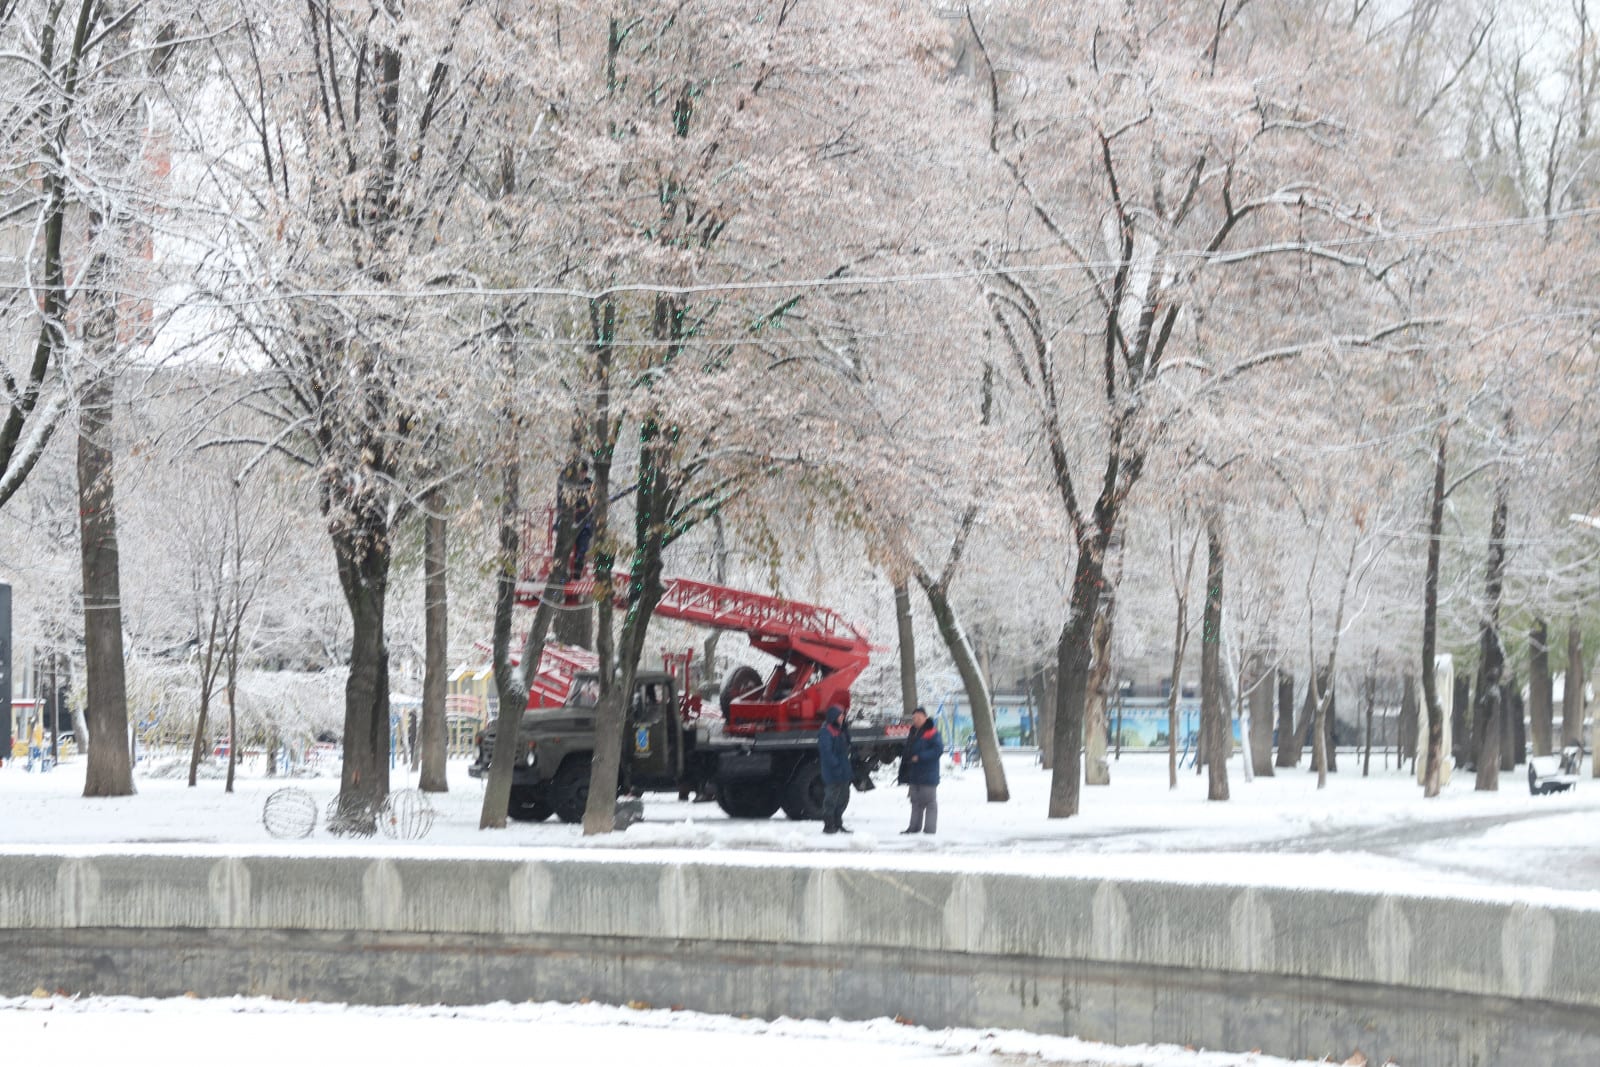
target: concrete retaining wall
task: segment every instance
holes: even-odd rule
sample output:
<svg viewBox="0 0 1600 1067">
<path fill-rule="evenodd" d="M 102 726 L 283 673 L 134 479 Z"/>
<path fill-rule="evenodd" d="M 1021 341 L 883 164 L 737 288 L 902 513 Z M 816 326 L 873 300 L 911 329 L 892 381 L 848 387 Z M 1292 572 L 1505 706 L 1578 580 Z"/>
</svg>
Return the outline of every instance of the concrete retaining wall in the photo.
<svg viewBox="0 0 1600 1067">
<path fill-rule="evenodd" d="M 0 995 L 47 989 L 137 995 L 256 994 L 383 1003 L 595 998 L 747 1014 L 864 1018 L 897 1014 L 931 1026 L 1013 1027 L 1124 1043 L 1156 1041 L 1342 1060 L 1359 1046 L 1376 1064 L 1391 1056 L 1406 1067 L 1600 1064 L 1600 911 L 1333 892 L 878 869 L 821 869 L 665 862 L 639 858 L 534 860 L 0 855 Z"/>
</svg>

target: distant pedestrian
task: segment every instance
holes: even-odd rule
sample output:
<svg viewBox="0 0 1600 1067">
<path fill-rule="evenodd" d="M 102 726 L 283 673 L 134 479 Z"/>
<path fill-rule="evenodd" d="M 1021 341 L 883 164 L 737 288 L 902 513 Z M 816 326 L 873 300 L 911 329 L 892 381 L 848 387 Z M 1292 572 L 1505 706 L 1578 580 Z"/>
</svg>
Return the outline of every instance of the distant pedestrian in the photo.
<svg viewBox="0 0 1600 1067">
<path fill-rule="evenodd" d="M 34 770 L 36 764 L 42 769 L 44 768 L 45 740 L 45 732 L 43 726 L 43 716 L 41 715 L 33 719 L 29 733 L 29 744 L 26 770 L 30 772 Z"/>
<path fill-rule="evenodd" d="M 852 775 L 850 756 L 850 738 L 844 710 L 835 703 L 826 709 L 824 724 L 818 729 L 818 745 L 821 776 L 824 786 L 823 813 L 823 833 L 828 834 L 851 832 L 842 825 L 843 813 L 848 804 Z"/>
<path fill-rule="evenodd" d="M 901 758 L 901 779 L 909 786 L 911 809 L 909 826 L 902 834 L 936 833 L 938 812 L 937 789 L 940 778 L 940 759 L 943 753 L 943 743 L 936 726 L 929 718 L 924 708 L 919 706 L 913 711 L 911 728 Z"/>
</svg>

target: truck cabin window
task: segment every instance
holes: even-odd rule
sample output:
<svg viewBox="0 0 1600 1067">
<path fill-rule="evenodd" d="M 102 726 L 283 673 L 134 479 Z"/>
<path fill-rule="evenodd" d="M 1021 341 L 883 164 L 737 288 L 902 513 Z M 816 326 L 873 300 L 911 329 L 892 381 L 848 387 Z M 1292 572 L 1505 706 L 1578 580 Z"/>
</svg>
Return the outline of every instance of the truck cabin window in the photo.
<svg viewBox="0 0 1600 1067">
<path fill-rule="evenodd" d="M 666 701 L 665 686 L 659 683 L 646 683 L 636 687 L 633 703 L 634 721 L 642 723 L 656 722 L 659 718 Z"/>
</svg>

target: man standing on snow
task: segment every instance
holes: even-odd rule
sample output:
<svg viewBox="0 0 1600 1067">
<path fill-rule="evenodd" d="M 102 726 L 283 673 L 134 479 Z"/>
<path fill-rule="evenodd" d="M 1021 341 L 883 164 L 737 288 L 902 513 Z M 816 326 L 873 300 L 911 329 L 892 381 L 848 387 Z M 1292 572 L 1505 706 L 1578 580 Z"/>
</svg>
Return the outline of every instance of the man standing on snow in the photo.
<svg viewBox="0 0 1600 1067">
<path fill-rule="evenodd" d="M 848 803 L 852 775 L 850 757 L 850 739 L 843 709 L 835 703 L 826 709 L 824 724 L 818 729 L 818 746 L 821 776 L 824 786 L 823 815 L 823 833 L 828 834 L 851 832 L 842 825 L 843 813 Z"/>
<path fill-rule="evenodd" d="M 911 730 L 901 757 L 901 778 L 909 785 L 911 807 L 910 824 L 903 834 L 936 833 L 938 810 L 936 794 L 940 776 L 940 759 L 943 753 L 942 739 L 923 707 L 917 706 L 913 713 Z"/>
</svg>

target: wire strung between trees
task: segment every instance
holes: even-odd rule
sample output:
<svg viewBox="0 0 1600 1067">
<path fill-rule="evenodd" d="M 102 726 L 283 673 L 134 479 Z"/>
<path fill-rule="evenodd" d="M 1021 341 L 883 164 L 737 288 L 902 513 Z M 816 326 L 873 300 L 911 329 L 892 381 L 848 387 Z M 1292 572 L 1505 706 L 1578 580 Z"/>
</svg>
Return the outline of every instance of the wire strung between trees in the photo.
<svg viewBox="0 0 1600 1067">
<path fill-rule="evenodd" d="M 1118 269 L 1134 261 L 1076 259 L 1038 264 L 980 266 L 942 270 L 869 275 L 717 282 L 683 285 L 629 281 L 591 290 L 559 286 L 520 286 L 438 285 L 414 289 L 378 288 L 296 289 L 221 300 L 167 300 L 134 291 L 96 287 L 96 291 L 173 307 L 225 309 L 299 301 L 352 299 L 395 300 L 479 298 L 552 298 L 589 302 L 625 295 L 689 296 L 732 293 L 906 286 L 997 277 Z M 1270 255 L 1287 255 L 1416 241 L 1457 234 L 1514 229 L 1600 216 L 1600 206 L 1507 219 L 1449 223 L 1389 233 L 1377 233 L 1312 242 L 1283 242 L 1223 251 L 1179 250 L 1162 253 L 1165 259 L 1227 264 Z M 50 287 L 23 283 L 2 283 L 0 291 L 41 293 Z"/>
</svg>

